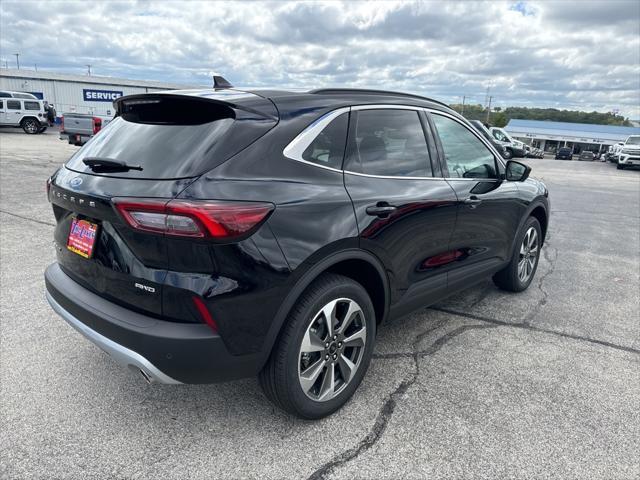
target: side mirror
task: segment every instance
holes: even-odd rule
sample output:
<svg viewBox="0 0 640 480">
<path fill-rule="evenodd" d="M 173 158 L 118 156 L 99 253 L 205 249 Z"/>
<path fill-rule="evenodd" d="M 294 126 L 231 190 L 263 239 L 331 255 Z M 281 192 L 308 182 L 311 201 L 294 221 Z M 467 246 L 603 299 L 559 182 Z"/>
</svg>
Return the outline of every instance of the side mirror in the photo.
<svg viewBox="0 0 640 480">
<path fill-rule="evenodd" d="M 521 182 L 527 179 L 531 171 L 531 167 L 522 163 L 515 161 L 511 160 L 506 163 L 506 172 L 505 176 L 507 181 L 517 181 Z"/>
</svg>

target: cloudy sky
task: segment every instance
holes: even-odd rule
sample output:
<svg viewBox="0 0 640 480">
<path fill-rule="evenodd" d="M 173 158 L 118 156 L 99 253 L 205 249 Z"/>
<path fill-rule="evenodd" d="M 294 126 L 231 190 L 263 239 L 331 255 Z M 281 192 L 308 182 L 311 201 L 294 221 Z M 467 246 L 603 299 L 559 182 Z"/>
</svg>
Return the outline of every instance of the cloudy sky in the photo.
<svg viewBox="0 0 640 480">
<path fill-rule="evenodd" d="M 325 86 L 370 87 L 416 92 L 449 102 L 460 102 L 464 94 L 471 103 L 484 103 L 487 87 L 495 105 L 547 106 L 604 111 L 618 110 L 627 117 L 640 118 L 640 1 L 599 1 L 389 2 L 246 2 L 238 3 L 182 1 L 22 2 L 0 0 L 0 67 L 15 67 L 15 52 L 19 52 L 22 67 L 72 73 L 86 73 L 86 64 L 91 64 L 93 74 L 209 85 L 212 72 L 221 73 L 237 86 L 315 88 Z"/>
</svg>

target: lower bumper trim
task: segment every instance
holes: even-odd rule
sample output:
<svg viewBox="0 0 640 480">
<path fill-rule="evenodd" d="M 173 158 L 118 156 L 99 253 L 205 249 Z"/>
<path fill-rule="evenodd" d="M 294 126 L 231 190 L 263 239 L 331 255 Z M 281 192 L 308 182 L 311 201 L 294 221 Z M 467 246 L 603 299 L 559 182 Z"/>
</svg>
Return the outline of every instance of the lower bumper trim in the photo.
<svg viewBox="0 0 640 480">
<path fill-rule="evenodd" d="M 141 371 L 144 377 L 150 381 L 166 384 L 180 384 L 183 383 L 167 375 L 161 371 L 147 359 L 138 353 L 123 346 L 106 337 L 95 331 L 83 323 L 60 305 L 47 290 L 46 295 L 47 300 L 55 312 L 59 314 L 62 318 L 81 334 L 108 354 L 119 364 Z"/>
</svg>

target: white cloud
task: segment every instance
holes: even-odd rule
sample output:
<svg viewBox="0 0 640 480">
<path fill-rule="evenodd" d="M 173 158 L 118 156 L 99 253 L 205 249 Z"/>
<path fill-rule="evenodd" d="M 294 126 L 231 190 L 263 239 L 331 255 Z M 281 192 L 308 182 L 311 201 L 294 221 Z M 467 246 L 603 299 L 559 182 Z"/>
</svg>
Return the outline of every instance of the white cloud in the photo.
<svg viewBox="0 0 640 480">
<path fill-rule="evenodd" d="M 209 85 L 211 71 L 223 74 L 236 85 L 279 87 L 316 88 L 324 86 L 364 86 L 416 92 L 447 101 L 459 101 L 463 94 L 471 101 L 482 102 L 488 85 L 496 105 L 534 105 L 606 111 L 616 108 L 629 117 L 640 118 L 640 1 L 569 2 L 565 1 L 453 2 L 351 2 L 253 3 L 137 1 L 125 2 L 60 3 L 55 1 L 26 3 L 3 0 L 0 4 L 0 57 L 12 64 L 12 52 L 20 52 L 22 64 L 28 68 L 36 62 L 40 69 L 81 72 L 89 62 L 95 74 L 162 80 Z"/>
</svg>

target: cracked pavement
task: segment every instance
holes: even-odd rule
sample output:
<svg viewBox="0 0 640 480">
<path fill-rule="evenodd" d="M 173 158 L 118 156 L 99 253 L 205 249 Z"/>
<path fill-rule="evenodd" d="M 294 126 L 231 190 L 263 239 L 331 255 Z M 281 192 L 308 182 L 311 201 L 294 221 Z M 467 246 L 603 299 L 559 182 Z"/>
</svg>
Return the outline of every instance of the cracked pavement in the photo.
<svg viewBox="0 0 640 480">
<path fill-rule="evenodd" d="M 488 280 L 439 304 L 381 326 L 370 371 L 353 399 L 339 412 L 319 422 L 306 422 L 288 416 L 267 403 L 254 379 L 218 385 L 166 386 L 145 384 L 84 339 L 51 311 L 44 300 L 43 269 L 55 259 L 51 238 L 53 217 L 44 195 L 45 179 L 77 149 L 58 140 L 55 131 L 36 137 L 5 129 L 0 131 L 0 467 L 1 478 L 363 478 L 640 478 L 640 171 L 617 171 L 612 164 L 531 159 L 534 176 L 544 179 L 551 193 L 552 217 L 548 238 L 533 285 L 521 294 L 502 293 Z"/>
</svg>

